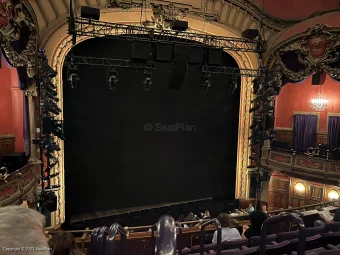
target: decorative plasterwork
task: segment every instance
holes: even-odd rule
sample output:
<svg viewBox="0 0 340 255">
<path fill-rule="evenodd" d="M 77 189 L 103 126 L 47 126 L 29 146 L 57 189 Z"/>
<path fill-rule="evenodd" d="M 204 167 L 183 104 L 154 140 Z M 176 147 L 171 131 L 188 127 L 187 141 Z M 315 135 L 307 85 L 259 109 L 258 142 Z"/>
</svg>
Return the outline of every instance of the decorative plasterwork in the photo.
<svg viewBox="0 0 340 255">
<path fill-rule="evenodd" d="M 4 52 L 12 65 L 16 67 L 23 66 L 27 66 L 27 71 L 28 77 L 33 78 L 36 72 L 36 58 L 37 42 L 38 36 L 36 26 L 34 22 L 35 21 L 28 9 L 21 1 L 15 5 L 7 5 L 7 8 L 11 11 L 11 15 L 2 16 L 8 19 L 8 25 L 0 27 L 0 44 Z M 20 32 L 23 26 L 24 25 L 29 29 L 30 33 L 26 44 L 23 50 L 19 53 L 15 51 L 11 44 L 12 42 L 20 40 Z"/>
<path fill-rule="evenodd" d="M 313 72 L 324 71 L 328 73 L 332 76 L 340 76 L 340 70 L 329 66 L 331 64 L 339 61 L 339 52 L 335 51 L 340 45 L 340 38 L 339 34 L 340 30 L 339 28 L 331 28 L 325 25 L 317 25 L 308 29 L 303 33 L 299 34 L 284 41 L 279 44 L 271 50 L 267 63 L 268 66 L 287 77 L 289 80 L 297 82 L 301 81 L 311 74 Z M 298 56 L 297 60 L 306 67 L 304 69 L 298 72 L 289 69 L 282 60 L 282 56 L 289 51 L 295 52 Z"/>
</svg>

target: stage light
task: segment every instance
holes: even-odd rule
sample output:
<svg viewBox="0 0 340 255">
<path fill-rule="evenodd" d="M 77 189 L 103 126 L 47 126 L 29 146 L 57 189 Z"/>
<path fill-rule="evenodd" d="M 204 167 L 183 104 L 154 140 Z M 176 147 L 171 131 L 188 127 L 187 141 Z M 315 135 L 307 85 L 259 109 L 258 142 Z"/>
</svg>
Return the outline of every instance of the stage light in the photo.
<svg viewBox="0 0 340 255">
<path fill-rule="evenodd" d="M 118 81 L 118 73 L 115 69 L 111 69 L 108 73 L 108 82 L 109 88 L 110 90 L 114 90 L 115 85 Z"/>
<path fill-rule="evenodd" d="M 47 172 L 52 171 L 50 170 L 54 168 L 52 167 L 54 167 L 58 164 L 58 160 L 56 160 L 56 161 L 49 165 L 44 171 Z"/>
<path fill-rule="evenodd" d="M 64 140 L 65 140 L 64 134 L 62 129 L 60 127 L 56 127 L 56 128 L 52 130 L 52 133 L 58 137 L 59 139 Z"/>
<path fill-rule="evenodd" d="M 46 176 L 43 177 L 43 181 L 46 181 L 51 179 L 59 175 L 59 172 Z"/>
<path fill-rule="evenodd" d="M 262 108 L 259 112 L 262 113 L 266 113 L 275 109 L 275 107 L 273 106 L 267 105 L 269 104 L 264 104 Z"/>
<path fill-rule="evenodd" d="M 46 152 L 45 155 L 48 159 L 58 160 L 57 159 L 57 158 L 53 156 L 50 152 Z"/>
<path fill-rule="evenodd" d="M 252 81 L 253 85 L 253 93 L 256 94 L 257 94 L 260 88 L 262 87 L 258 79 L 255 79 Z"/>
<path fill-rule="evenodd" d="M 251 157 L 250 155 L 249 159 L 253 161 L 258 162 L 258 159 L 254 157 Z"/>
<path fill-rule="evenodd" d="M 74 89 L 76 88 L 79 81 L 80 80 L 78 76 L 79 70 L 77 66 L 74 64 L 72 63 L 68 66 L 67 71 L 67 79 L 69 83 L 70 84 L 72 89 Z M 73 62 L 73 60 L 70 61 Z"/>
<path fill-rule="evenodd" d="M 231 76 L 229 80 L 230 93 L 232 94 L 237 90 L 238 86 L 238 76 Z"/>
<path fill-rule="evenodd" d="M 249 113 L 254 112 L 260 109 L 262 107 L 258 104 L 253 107 L 249 109 Z"/>
<path fill-rule="evenodd" d="M 46 56 L 44 56 L 40 67 L 42 68 L 43 74 L 47 74 L 50 78 L 52 78 L 56 77 L 58 73 L 48 64 L 48 60 L 47 60 Z"/>
<path fill-rule="evenodd" d="M 143 77 L 144 75 L 144 82 L 143 80 L 144 87 L 144 91 L 147 92 L 150 90 L 152 83 L 152 72 L 149 70 L 144 70 Z"/>
<path fill-rule="evenodd" d="M 52 185 L 50 186 L 46 188 L 45 187 L 45 191 L 54 190 L 55 189 L 59 189 L 60 187 L 60 185 Z"/>
<path fill-rule="evenodd" d="M 44 147 L 50 152 L 57 151 L 60 151 L 61 150 L 59 146 L 55 143 L 52 143 Z"/>
</svg>

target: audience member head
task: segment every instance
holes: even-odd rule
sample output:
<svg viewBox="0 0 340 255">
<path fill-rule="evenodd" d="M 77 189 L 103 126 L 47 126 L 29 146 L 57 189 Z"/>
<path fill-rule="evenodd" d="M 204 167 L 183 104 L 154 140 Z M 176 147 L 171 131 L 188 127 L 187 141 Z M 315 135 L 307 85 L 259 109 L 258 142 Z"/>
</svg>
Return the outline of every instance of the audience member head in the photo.
<svg viewBox="0 0 340 255">
<path fill-rule="evenodd" d="M 204 213 L 206 217 L 210 218 L 211 216 L 210 212 L 208 211 L 210 210 L 205 210 L 205 213 Z"/>
<path fill-rule="evenodd" d="M 261 229 L 263 222 L 267 219 L 267 215 L 264 212 L 260 211 L 254 211 L 249 215 L 251 226 L 253 230 L 255 235 L 260 235 L 261 231 Z"/>
<path fill-rule="evenodd" d="M 189 216 L 194 216 L 193 212 L 189 212 L 188 215 Z"/>
<path fill-rule="evenodd" d="M 22 255 L 29 254 L 50 255 L 47 239 L 44 232 L 44 216 L 37 211 L 28 208 L 23 206 L 8 206 L 6 207 L 0 207 L 0 243 L 2 247 L 0 250 L 0 254 L 3 255 L 12 253 Z M 13 249 L 15 247 L 36 247 L 41 250 L 29 250 L 25 251 L 9 250 L 11 248 Z"/>
<path fill-rule="evenodd" d="M 231 223 L 230 225 L 230 218 L 228 214 L 224 213 L 220 213 L 217 218 L 217 219 L 220 223 L 222 228 L 230 227 Z"/>
<path fill-rule="evenodd" d="M 251 203 L 249 203 L 249 208 L 252 208 L 253 206 L 253 204 Z"/>
<path fill-rule="evenodd" d="M 267 212 L 267 208 L 266 205 L 263 205 L 262 207 L 262 211 L 265 212 Z"/>
<path fill-rule="evenodd" d="M 51 249 L 52 247 L 52 255 L 82 255 L 83 253 L 79 250 L 77 246 L 74 238 L 72 234 L 73 233 L 65 232 L 61 232 L 54 234 L 52 238 L 49 241 L 49 245 Z"/>
</svg>

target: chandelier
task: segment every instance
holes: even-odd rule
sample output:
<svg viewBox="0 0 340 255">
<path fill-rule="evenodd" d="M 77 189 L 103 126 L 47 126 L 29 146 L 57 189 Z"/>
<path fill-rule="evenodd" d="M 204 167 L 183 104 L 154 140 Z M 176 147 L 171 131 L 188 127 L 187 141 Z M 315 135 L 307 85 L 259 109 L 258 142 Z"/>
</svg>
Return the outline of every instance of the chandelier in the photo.
<svg viewBox="0 0 340 255">
<path fill-rule="evenodd" d="M 311 107 L 316 111 L 322 111 L 326 109 L 328 105 L 328 100 L 327 100 L 323 98 L 323 94 L 321 92 L 319 93 L 318 93 L 317 97 L 311 100 Z"/>
</svg>

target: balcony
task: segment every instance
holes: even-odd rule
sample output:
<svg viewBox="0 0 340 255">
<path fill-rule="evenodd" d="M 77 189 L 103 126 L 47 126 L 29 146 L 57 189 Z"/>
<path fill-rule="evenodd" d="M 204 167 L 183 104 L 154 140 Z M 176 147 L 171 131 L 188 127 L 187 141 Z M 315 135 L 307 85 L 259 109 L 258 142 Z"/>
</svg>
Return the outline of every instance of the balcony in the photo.
<svg viewBox="0 0 340 255">
<path fill-rule="evenodd" d="M 330 157 L 324 156 L 318 156 L 314 154 L 314 157 L 310 152 L 308 156 L 307 153 L 298 153 L 293 150 L 288 150 L 266 147 L 264 147 L 262 153 L 262 165 L 274 171 L 278 171 L 293 177 L 320 183 L 338 186 L 340 182 L 340 160 L 330 159 Z"/>
</svg>

